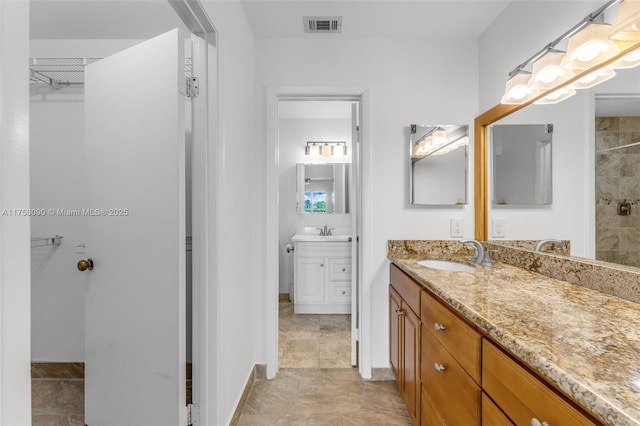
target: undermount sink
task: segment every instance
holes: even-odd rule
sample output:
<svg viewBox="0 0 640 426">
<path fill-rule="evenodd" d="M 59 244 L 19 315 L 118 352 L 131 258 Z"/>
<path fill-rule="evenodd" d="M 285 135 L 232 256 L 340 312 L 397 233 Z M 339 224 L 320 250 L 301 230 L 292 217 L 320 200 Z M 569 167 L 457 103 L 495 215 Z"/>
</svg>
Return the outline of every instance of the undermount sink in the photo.
<svg viewBox="0 0 640 426">
<path fill-rule="evenodd" d="M 473 272 L 476 270 L 474 267 L 464 264 L 456 262 L 451 261 L 431 260 L 422 260 L 417 262 L 419 264 L 423 266 L 435 269 L 450 271 L 459 272 Z"/>
</svg>

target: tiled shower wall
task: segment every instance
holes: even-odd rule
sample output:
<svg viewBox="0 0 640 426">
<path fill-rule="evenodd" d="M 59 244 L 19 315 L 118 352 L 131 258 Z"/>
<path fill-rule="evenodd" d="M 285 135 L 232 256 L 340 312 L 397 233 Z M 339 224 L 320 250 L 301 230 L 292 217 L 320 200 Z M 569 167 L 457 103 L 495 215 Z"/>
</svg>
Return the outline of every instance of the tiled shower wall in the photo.
<svg viewBox="0 0 640 426">
<path fill-rule="evenodd" d="M 640 266 L 640 145 L 598 153 L 602 150 L 625 145 L 640 141 L 640 117 L 596 117 L 595 195 L 596 199 L 596 259 L 633 266 Z M 625 200 L 631 203 L 631 214 L 627 216 L 617 215 L 618 202 Z"/>
</svg>

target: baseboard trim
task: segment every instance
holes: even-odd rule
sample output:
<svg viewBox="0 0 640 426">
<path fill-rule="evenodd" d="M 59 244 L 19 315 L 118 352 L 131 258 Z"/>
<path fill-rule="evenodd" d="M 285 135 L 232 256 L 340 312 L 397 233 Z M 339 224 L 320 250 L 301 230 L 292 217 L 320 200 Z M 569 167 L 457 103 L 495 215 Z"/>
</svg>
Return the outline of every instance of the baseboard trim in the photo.
<svg viewBox="0 0 640 426">
<path fill-rule="evenodd" d="M 256 364 L 252 369 L 251 373 L 248 379 L 244 389 L 242 395 L 234 412 L 234 414 L 230 422 L 230 426 L 237 426 L 239 422 L 242 413 L 246 405 L 248 398 L 250 392 L 255 382 L 261 380 L 266 380 L 266 365 L 262 364 Z"/>
<path fill-rule="evenodd" d="M 391 380 L 395 381 L 396 379 L 391 368 L 372 368 L 371 370 L 372 374 L 371 381 L 380 381 Z"/>
<path fill-rule="evenodd" d="M 84 379 L 84 362 L 31 362 L 31 379 Z"/>
</svg>

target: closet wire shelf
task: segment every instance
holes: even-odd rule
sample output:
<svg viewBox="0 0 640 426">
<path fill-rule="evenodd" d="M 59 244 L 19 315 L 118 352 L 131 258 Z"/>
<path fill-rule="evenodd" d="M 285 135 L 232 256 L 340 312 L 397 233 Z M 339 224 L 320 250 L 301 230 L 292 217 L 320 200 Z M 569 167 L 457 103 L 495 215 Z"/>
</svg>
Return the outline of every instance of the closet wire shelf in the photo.
<svg viewBox="0 0 640 426">
<path fill-rule="evenodd" d="M 85 66 L 103 59 L 98 57 L 82 58 L 49 58 L 39 57 L 39 58 L 29 58 L 30 82 L 36 84 L 44 84 L 56 88 L 63 86 L 80 86 L 84 85 L 84 68 Z M 184 70 L 186 77 L 190 77 L 192 73 L 192 58 L 186 58 Z"/>
<path fill-rule="evenodd" d="M 57 235 L 53 237 L 31 237 L 31 248 L 34 248 L 50 246 L 59 246 L 62 242 L 63 236 Z"/>
</svg>

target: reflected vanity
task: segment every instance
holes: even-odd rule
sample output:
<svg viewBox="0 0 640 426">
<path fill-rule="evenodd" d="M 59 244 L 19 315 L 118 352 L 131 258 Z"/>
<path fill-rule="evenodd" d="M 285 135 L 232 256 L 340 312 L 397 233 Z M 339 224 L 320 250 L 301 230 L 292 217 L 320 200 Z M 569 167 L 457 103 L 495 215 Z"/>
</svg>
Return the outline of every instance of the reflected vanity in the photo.
<svg viewBox="0 0 640 426">
<path fill-rule="evenodd" d="M 418 125 L 412 124 L 410 128 L 408 165 L 409 175 L 409 204 L 426 206 L 463 205 L 467 204 L 468 129 L 468 125 Z"/>
</svg>

